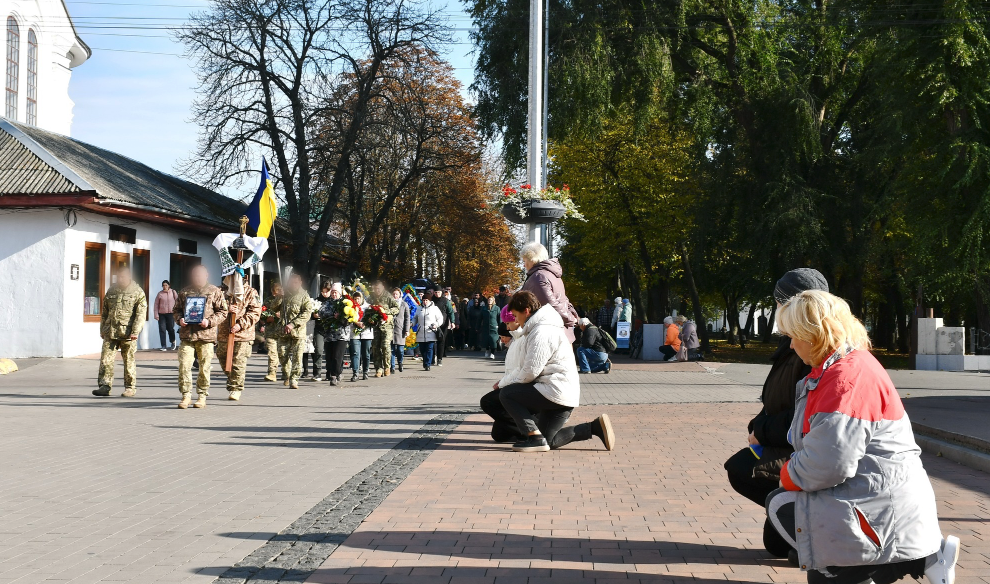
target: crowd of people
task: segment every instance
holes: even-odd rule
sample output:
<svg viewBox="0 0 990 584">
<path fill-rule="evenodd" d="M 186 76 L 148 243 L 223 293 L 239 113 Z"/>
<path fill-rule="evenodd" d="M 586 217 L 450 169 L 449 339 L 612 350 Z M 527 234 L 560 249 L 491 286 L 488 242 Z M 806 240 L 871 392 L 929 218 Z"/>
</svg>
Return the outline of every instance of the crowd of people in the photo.
<svg viewBox="0 0 990 584">
<path fill-rule="evenodd" d="M 872 354 L 866 330 L 844 300 L 830 293 L 827 280 L 817 270 L 802 268 L 785 273 L 773 289 L 781 338 L 761 394 L 762 410 L 747 424 L 748 444 L 724 462 L 730 486 L 765 510 L 764 545 L 769 554 L 787 559 L 807 572 L 811 584 L 890 584 L 908 575 L 935 584 L 953 584 L 960 539 L 940 532 L 934 494 L 902 402 L 887 373 Z M 298 275 L 291 275 L 270 309 L 262 306 L 257 293 L 235 274 L 222 289 L 210 284 L 207 269 L 199 265 L 190 272 L 190 285 L 175 294 L 165 283 L 154 304 L 159 323 L 169 312 L 179 328 L 178 369 L 181 408 L 205 408 L 215 347 L 227 374 L 230 400 L 238 400 L 243 389 L 245 367 L 259 322 L 267 341 L 273 339 L 267 380 L 273 381 L 281 364 L 283 385 L 297 389 L 307 342 L 306 326 L 315 321 L 312 379 L 320 379 L 320 361 L 325 357 L 330 385 L 339 384 L 346 351 L 351 355 L 352 380 L 401 372 L 413 332 L 416 352 L 426 370 L 440 365 L 449 348 L 475 348 L 489 357 L 505 346 L 504 372 L 479 404 L 492 419 L 491 438 L 521 453 L 546 452 L 574 442 L 598 438 L 608 451 L 616 447 L 616 433 L 607 413 L 579 425 L 566 425 L 581 399 L 580 373 L 609 373 L 614 342 L 600 319 L 581 318 L 567 297 L 559 263 L 539 243 L 530 243 L 521 252 L 528 276 L 520 290 L 485 299 L 478 294 L 462 304 L 445 289 L 424 290 L 414 311 L 399 289 L 387 290 L 383 281 L 374 282 L 366 299 L 359 290 L 346 294 L 338 282 L 323 287 L 315 308 Z M 104 298 L 100 332 L 104 342 L 95 396 L 110 396 L 116 351 L 123 353 L 126 398 L 136 395 L 134 353 L 148 306 L 143 292 L 124 268 Z M 690 320 L 680 317 L 668 319 L 663 352 L 673 357 L 695 348 L 698 333 Z M 191 401 L 193 362 L 199 365 L 196 402 Z M 627 302 L 616 301 L 620 319 Z"/>
</svg>

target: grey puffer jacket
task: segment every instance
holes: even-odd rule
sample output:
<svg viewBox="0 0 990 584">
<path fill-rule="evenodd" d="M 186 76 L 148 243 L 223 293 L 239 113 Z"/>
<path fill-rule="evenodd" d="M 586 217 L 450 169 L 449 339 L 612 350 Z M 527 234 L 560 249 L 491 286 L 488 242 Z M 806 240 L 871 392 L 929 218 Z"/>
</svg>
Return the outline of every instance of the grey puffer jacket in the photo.
<svg viewBox="0 0 990 584">
<path fill-rule="evenodd" d="M 399 300 L 399 306 L 398 311 L 393 320 L 393 335 L 392 344 L 405 346 L 407 338 L 409 334 L 411 326 L 410 311 L 409 305 L 404 300 Z"/>
<path fill-rule="evenodd" d="M 925 558 L 939 549 L 941 542 L 934 492 L 921 460 L 908 415 L 887 373 L 868 350 L 854 350 L 843 356 L 837 351 L 798 384 L 795 413 L 788 436 L 796 451 L 781 471 L 781 484 L 790 491 L 798 491 L 795 512 L 795 523 L 799 562 L 803 570 L 842 566 L 876 565 Z"/>
<path fill-rule="evenodd" d="M 541 305 L 551 304 L 562 319 L 568 340 L 573 343 L 575 339 L 573 329 L 577 321 L 577 315 L 567 297 L 562 277 L 562 268 L 556 257 L 535 264 L 527 273 L 527 278 L 521 289 L 535 294 Z"/>
</svg>

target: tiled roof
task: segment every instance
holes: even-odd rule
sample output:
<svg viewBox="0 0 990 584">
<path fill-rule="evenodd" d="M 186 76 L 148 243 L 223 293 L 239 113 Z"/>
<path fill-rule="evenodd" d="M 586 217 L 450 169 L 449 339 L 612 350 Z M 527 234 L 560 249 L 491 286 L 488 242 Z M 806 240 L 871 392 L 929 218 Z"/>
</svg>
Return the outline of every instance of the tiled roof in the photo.
<svg viewBox="0 0 990 584">
<path fill-rule="evenodd" d="M 18 194 L 68 194 L 91 191 L 100 199 L 222 226 L 235 226 L 246 208 L 246 204 L 169 174 L 161 172 L 122 155 L 65 136 L 7 120 L 0 120 L 0 196 Z"/>
<path fill-rule="evenodd" d="M 29 195 L 49 193 L 76 193 L 82 191 L 79 187 L 25 146 L 11 134 L 0 130 L 0 194 L 24 194 Z"/>
</svg>

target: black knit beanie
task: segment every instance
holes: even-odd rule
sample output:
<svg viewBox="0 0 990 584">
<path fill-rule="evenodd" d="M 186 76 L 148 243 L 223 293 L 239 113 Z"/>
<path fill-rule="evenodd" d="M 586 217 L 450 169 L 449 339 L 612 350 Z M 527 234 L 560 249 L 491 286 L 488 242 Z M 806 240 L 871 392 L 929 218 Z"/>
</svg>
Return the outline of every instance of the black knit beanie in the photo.
<svg viewBox="0 0 990 584">
<path fill-rule="evenodd" d="M 818 290 L 829 292 L 829 286 L 827 281 L 823 275 L 817 270 L 810 268 L 800 268 L 789 271 L 777 281 L 773 294 L 776 301 L 782 304 L 786 303 L 789 299 L 801 292 L 808 290 Z"/>
</svg>

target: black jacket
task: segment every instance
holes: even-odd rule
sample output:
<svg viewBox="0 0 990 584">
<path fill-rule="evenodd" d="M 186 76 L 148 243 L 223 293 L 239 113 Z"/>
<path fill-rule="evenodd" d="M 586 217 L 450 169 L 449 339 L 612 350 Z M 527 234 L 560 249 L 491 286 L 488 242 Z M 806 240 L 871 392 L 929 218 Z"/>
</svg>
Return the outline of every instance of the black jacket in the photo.
<svg viewBox="0 0 990 584">
<path fill-rule="evenodd" d="M 782 337 L 777 349 L 771 357 L 773 364 L 764 385 L 761 397 L 763 408 L 758 415 L 750 421 L 748 428 L 764 448 L 762 463 L 755 469 L 757 475 L 772 479 L 779 478 L 780 469 L 794 450 L 787 441 L 787 434 L 794 416 L 796 384 L 811 372 L 811 367 L 805 364 L 790 347 L 790 338 Z"/>
<path fill-rule="evenodd" d="M 580 337 L 580 342 L 582 347 L 586 347 L 598 352 L 607 352 L 603 344 L 603 338 L 600 330 L 594 325 L 588 325 L 583 331 Z"/>
</svg>

